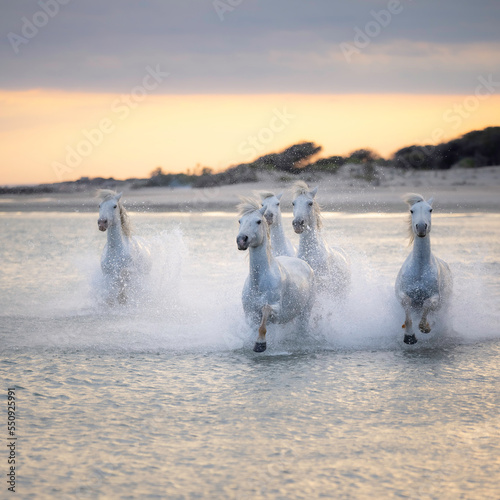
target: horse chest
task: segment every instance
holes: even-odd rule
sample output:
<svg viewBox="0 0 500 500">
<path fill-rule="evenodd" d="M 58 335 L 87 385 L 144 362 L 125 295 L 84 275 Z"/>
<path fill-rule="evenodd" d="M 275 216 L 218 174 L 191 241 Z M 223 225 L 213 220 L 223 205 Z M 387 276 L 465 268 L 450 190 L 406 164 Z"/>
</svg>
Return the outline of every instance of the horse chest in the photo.
<svg viewBox="0 0 500 500">
<path fill-rule="evenodd" d="M 430 267 L 423 270 L 416 268 L 409 268 L 403 277 L 403 281 L 405 293 L 414 301 L 415 305 L 420 305 L 428 298 L 438 293 L 438 279 L 436 270 Z"/>
<path fill-rule="evenodd" d="M 116 249 L 107 247 L 105 250 L 102 261 L 102 267 L 103 271 L 107 273 L 111 273 L 129 266 L 131 263 L 131 256 L 129 250 L 124 248 L 120 249 Z"/>
</svg>

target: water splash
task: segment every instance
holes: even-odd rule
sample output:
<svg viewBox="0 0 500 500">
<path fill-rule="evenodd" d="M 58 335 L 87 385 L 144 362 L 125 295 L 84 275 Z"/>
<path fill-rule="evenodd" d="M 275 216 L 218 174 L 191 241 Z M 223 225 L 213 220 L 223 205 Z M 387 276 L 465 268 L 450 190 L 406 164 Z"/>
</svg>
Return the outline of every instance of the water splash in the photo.
<svg viewBox="0 0 500 500">
<path fill-rule="evenodd" d="M 2 316 L 7 348 L 18 347 L 58 349 L 88 349 L 100 351 L 143 351 L 204 352 L 242 350 L 250 356 L 256 333 L 246 323 L 241 304 L 241 292 L 248 270 L 248 260 L 235 247 L 235 234 L 227 215 L 212 218 L 199 216 L 198 222 L 173 224 L 166 231 L 153 225 L 145 236 L 151 247 L 153 262 L 152 274 L 143 282 L 137 284 L 127 305 L 107 306 L 102 297 L 103 279 L 99 263 L 102 241 L 93 224 L 74 240 L 72 253 L 62 246 L 55 231 L 44 244 L 49 248 L 35 265 L 32 259 L 37 255 L 32 251 L 23 264 L 32 281 L 10 302 L 14 305 Z M 321 350 L 417 350 L 456 343 L 477 342 L 500 338 L 499 318 L 498 264 L 484 248 L 476 248 L 472 257 L 451 246 L 444 250 L 455 253 L 450 264 L 455 278 L 453 298 L 449 310 L 440 321 L 433 320 L 431 333 L 427 335 L 417 332 L 418 343 L 412 347 L 402 343 L 404 314 L 394 295 L 394 282 L 398 267 L 408 249 L 402 245 L 386 246 L 387 235 L 381 244 L 377 226 L 373 223 L 373 237 L 360 240 L 351 228 L 356 218 L 345 218 L 346 226 L 338 229 L 351 237 L 342 243 L 352 258 L 352 284 L 349 296 L 340 301 L 320 295 L 313 310 L 308 332 L 298 332 L 295 324 L 269 326 L 268 351 L 261 356 Z M 37 299 L 26 307 L 25 290 Z M 335 218 L 332 223 L 338 225 L 345 219 Z M 64 219 L 58 218 L 58 225 L 64 224 Z M 487 256 L 478 260 L 476 254 Z"/>
</svg>

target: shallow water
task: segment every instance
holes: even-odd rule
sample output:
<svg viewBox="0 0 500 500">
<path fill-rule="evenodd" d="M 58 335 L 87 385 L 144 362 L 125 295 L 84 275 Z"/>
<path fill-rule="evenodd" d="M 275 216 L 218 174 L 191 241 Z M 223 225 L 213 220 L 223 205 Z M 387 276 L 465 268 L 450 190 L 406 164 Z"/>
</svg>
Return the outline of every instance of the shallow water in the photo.
<svg viewBox="0 0 500 500">
<path fill-rule="evenodd" d="M 500 269 L 500 215 L 494 213 L 436 214 L 433 218 L 432 243 L 434 252 L 449 263 L 455 278 L 453 301 L 448 315 L 414 346 L 402 344 L 404 314 L 394 298 L 394 279 L 408 251 L 403 214 L 325 214 L 325 236 L 329 243 L 343 246 L 352 255 L 353 285 L 350 296 L 341 304 L 319 300 L 307 335 L 298 338 L 291 327 L 269 327 L 267 352 L 258 355 L 251 351 L 255 335 L 245 324 L 239 297 L 248 269 L 247 254 L 236 250 L 237 217 L 233 214 L 131 214 L 137 232 L 153 246 L 154 273 L 131 304 L 111 309 L 101 303 L 99 258 L 106 236 L 97 231 L 96 214 L 42 213 L 4 213 L 0 215 L 1 270 L 0 377 L 6 407 L 7 387 L 16 386 L 18 435 L 16 464 L 18 496 L 29 498 L 498 498 L 499 439 Z M 290 229 L 290 216 L 285 216 L 288 236 L 297 243 Z M 8 471 L 5 457 L 0 470 Z"/>
</svg>

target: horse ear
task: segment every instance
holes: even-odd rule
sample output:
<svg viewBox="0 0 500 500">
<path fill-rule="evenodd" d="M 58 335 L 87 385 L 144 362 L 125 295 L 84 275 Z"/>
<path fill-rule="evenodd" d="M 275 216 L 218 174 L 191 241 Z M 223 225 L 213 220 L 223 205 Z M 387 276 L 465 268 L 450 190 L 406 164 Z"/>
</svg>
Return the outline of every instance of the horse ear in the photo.
<svg viewBox="0 0 500 500">
<path fill-rule="evenodd" d="M 266 207 L 263 207 L 259 209 L 259 213 L 262 215 L 264 215 L 265 211 L 266 211 Z"/>
<path fill-rule="evenodd" d="M 316 186 L 316 187 L 308 193 L 314 198 L 317 193 L 318 189 L 318 186 Z"/>
<path fill-rule="evenodd" d="M 428 201 L 427 199 L 427 203 L 432 207 L 433 199 L 433 197 L 431 197 Z"/>
<path fill-rule="evenodd" d="M 283 195 L 283 192 L 277 195 L 276 196 L 276 197 L 279 201 L 282 197 Z"/>
<path fill-rule="evenodd" d="M 123 192 L 121 192 L 119 193 L 115 196 L 115 198 L 118 202 L 123 194 Z"/>
</svg>

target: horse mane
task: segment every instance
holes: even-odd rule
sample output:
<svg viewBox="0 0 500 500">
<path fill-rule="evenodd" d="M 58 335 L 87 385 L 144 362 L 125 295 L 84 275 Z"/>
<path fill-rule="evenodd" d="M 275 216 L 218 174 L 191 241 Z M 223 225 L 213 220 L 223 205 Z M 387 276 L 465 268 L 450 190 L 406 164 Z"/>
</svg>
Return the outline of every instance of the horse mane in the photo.
<svg viewBox="0 0 500 500">
<path fill-rule="evenodd" d="M 262 208 L 259 202 L 255 198 L 240 196 L 240 202 L 237 207 L 239 217 L 244 216 L 249 214 Z"/>
<path fill-rule="evenodd" d="M 410 207 L 419 202 L 425 201 L 425 200 L 422 195 L 415 193 L 406 193 L 406 194 L 402 196 L 403 201 L 409 205 L 409 207 Z"/>
<path fill-rule="evenodd" d="M 310 191 L 308 186 L 304 181 L 300 180 L 297 180 L 292 186 L 292 191 L 295 197 L 300 196 L 298 195 L 306 194 Z"/>
<path fill-rule="evenodd" d="M 263 201 L 264 200 L 275 196 L 275 193 L 268 191 L 261 191 L 257 193 Z"/>
<path fill-rule="evenodd" d="M 310 191 L 309 187 L 306 182 L 301 180 L 297 180 L 292 186 L 292 192 L 295 198 L 301 195 L 305 195 L 310 197 L 309 193 Z M 315 197 L 312 198 L 313 204 L 313 213 L 315 217 L 316 221 L 316 225 L 317 229 L 321 229 L 323 224 L 321 214 L 321 208 Z"/>
<path fill-rule="evenodd" d="M 240 196 L 240 202 L 237 207 L 238 211 L 238 214 L 240 217 L 245 216 L 257 211 L 260 211 L 262 207 L 258 200 L 250 197 Z M 266 248 L 268 256 L 271 258 L 272 254 L 271 250 L 270 235 L 270 229 L 265 217 L 261 217 L 266 230 L 267 238 L 267 244 Z"/>
<path fill-rule="evenodd" d="M 422 195 L 415 193 L 407 193 L 401 197 L 403 200 L 410 208 L 417 203 L 425 201 Z M 413 229 L 411 213 L 412 212 L 408 212 L 407 220 L 409 240 L 409 246 L 414 242 L 414 237 L 415 237 Z"/>
<path fill-rule="evenodd" d="M 121 226 L 123 234 L 127 237 L 131 237 L 131 225 L 129 217 L 127 212 L 120 200 L 118 200 L 117 204 L 119 208 L 120 212 L 120 216 Z M 101 201 L 107 201 L 113 198 L 118 194 L 116 191 L 108 189 L 99 189 L 97 192 L 97 197 L 101 199 Z"/>
</svg>

